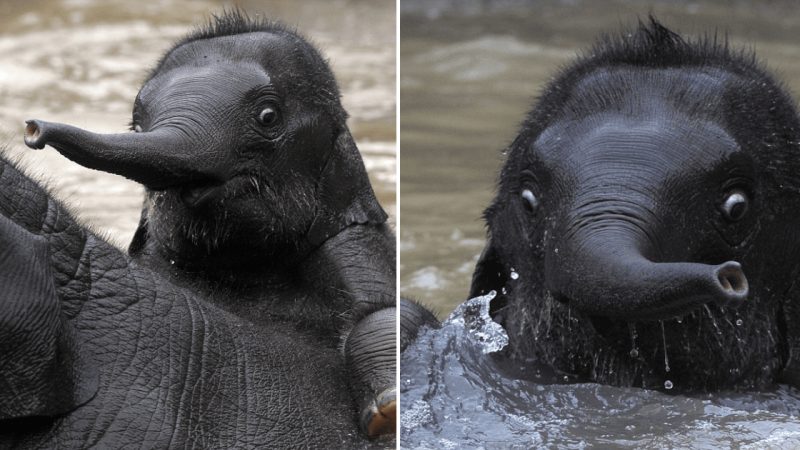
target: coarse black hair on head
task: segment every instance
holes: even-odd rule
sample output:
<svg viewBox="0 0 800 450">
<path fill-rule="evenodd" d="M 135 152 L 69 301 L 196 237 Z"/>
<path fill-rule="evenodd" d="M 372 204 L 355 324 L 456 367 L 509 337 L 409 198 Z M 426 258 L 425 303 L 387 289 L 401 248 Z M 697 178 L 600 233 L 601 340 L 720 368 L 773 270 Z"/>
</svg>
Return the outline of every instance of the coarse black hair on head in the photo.
<svg viewBox="0 0 800 450">
<path fill-rule="evenodd" d="M 302 34 L 295 28 L 278 21 L 269 19 L 262 15 L 252 16 L 239 8 L 223 9 L 222 14 L 212 14 L 210 19 L 204 24 L 198 27 L 176 42 L 169 48 L 145 78 L 144 84 L 155 77 L 173 52 L 182 46 L 193 42 L 221 37 L 252 33 L 267 33 L 282 37 L 294 43 L 294 51 L 302 56 L 305 60 L 312 80 L 304 83 L 314 85 L 312 100 L 316 99 L 323 104 L 330 105 L 335 105 L 339 103 L 340 92 L 329 63 L 313 42 Z M 347 114 L 339 104 L 337 113 L 343 121 L 347 118 Z M 298 82 L 303 81 L 298 77 Z"/>
<path fill-rule="evenodd" d="M 144 81 L 145 83 L 153 78 L 159 71 L 164 63 L 175 49 L 192 42 L 219 37 L 258 32 L 264 32 L 291 37 L 303 41 L 316 50 L 307 39 L 300 35 L 297 30 L 277 21 L 270 20 L 262 16 L 252 17 L 246 12 L 238 8 L 224 9 L 221 14 L 212 14 L 210 19 L 204 24 L 197 27 L 172 45 L 157 62 L 153 69 L 149 72 Z"/>
<path fill-rule="evenodd" d="M 212 14 L 211 19 L 205 24 L 197 28 L 175 44 L 174 47 L 178 47 L 186 43 L 198 40 L 256 32 L 267 32 L 276 34 L 293 35 L 304 39 L 295 28 L 288 26 L 281 22 L 268 19 L 263 16 L 252 17 L 246 12 L 238 8 L 223 10 L 222 14 Z"/>
<path fill-rule="evenodd" d="M 589 54 L 582 57 L 575 65 L 579 67 L 583 63 L 594 65 L 603 65 L 630 64 L 649 67 L 661 67 L 724 64 L 725 68 L 730 69 L 732 65 L 745 68 L 758 68 L 754 52 L 743 50 L 734 50 L 729 46 L 727 35 L 720 37 L 718 33 L 706 34 L 695 40 L 687 40 L 663 25 L 651 14 L 646 21 L 639 20 L 637 29 L 633 32 L 625 31 L 615 34 L 604 34 L 592 48 Z"/>
<path fill-rule="evenodd" d="M 729 45 L 727 36 L 720 37 L 718 33 L 708 34 L 694 40 L 686 39 L 661 24 L 654 16 L 650 15 L 646 21 L 639 20 L 636 30 L 603 35 L 589 51 L 584 53 L 573 63 L 563 68 L 546 87 L 525 121 L 525 127 L 530 130 L 536 129 L 540 132 L 549 121 L 544 118 L 557 118 L 557 110 L 570 94 L 575 86 L 589 74 L 602 68 L 632 66 L 645 68 L 696 67 L 720 68 L 728 72 L 750 78 L 758 78 L 780 87 L 757 60 L 753 51 L 732 49 Z"/>
</svg>

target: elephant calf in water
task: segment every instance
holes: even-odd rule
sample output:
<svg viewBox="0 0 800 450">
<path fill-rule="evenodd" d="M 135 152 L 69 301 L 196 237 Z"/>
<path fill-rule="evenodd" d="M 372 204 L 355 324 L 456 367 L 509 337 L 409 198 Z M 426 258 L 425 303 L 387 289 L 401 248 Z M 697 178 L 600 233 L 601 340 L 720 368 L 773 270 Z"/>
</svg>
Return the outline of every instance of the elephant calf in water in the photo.
<svg viewBox="0 0 800 450">
<path fill-rule="evenodd" d="M 175 44 L 150 73 L 134 102 L 132 133 L 100 135 L 68 125 L 28 120 L 25 141 L 32 149 L 49 145 L 84 166 L 125 176 L 146 186 L 146 202 L 127 258 L 76 225 L 40 190 L 23 182 L 22 192 L 5 187 L 0 203 L 9 220 L 0 224 L 5 240 L 20 235 L 37 250 L 32 257 L 11 252 L 16 264 L 39 268 L 34 279 L 10 278 L 3 283 L 37 300 L 7 317 L 49 336 L 46 347 L 36 344 L 42 338 L 3 328 L 20 348 L 35 348 L 30 364 L 42 369 L 19 371 L 5 364 L 0 370 L 25 396 L 5 391 L 1 398 L 3 418 L 60 415 L 88 401 L 56 425 L 49 435 L 92 433 L 88 424 L 109 425 L 96 415 L 110 408 L 121 417 L 136 417 L 140 394 L 154 391 L 153 407 L 174 419 L 177 430 L 202 417 L 219 424 L 221 430 L 197 429 L 214 447 L 265 441 L 272 435 L 288 443 L 324 441 L 339 416 L 329 391 L 338 387 L 337 364 L 326 352 L 341 346 L 352 390 L 361 409 L 361 429 L 371 436 L 395 432 L 395 240 L 371 187 L 359 153 L 349 131 L 334 77 L 319 52 L 292 30 L 272 22 L 252 20 L 237 12 L 227 13 Z M 117 385 L 118 364 L 145 373 L 152 364 L 173 369 L 181 381 L 164 384 L 154 375 L 126 386 Z M 219 395 L 241 406 L 243 417 L 216 412 L 195 417 Z M 128 325 L 115 322 L 133 314 L 139 332 L 125 335 Z M 26 212 L 27 196 L 47 206 Z M 101 430 L 114 443 L 124 442 L 126 436 Z M 319 388 L 308 389 L 308 379 L 332 385 Z M 29 221 L 20 223 L 11 206 L 18 207 Z M 47 266 L 48 251 L 59 267 Z M 166 443 L 189 438 L 179 433 Z M 52 320 L 39 320 L 42 309 Z M 7 165 L 9 176 L 22 177 Z M 333 434 L 328 443 L 344 442 Z M 338 432 L 350 437 L 346 425 Z M 111 340 L 107 333 L 123 333 Z M 156 432 L 151 443 L 161 443 Z"/>
<path fill-rule="evenodd" d="M 794 101 L 749 53 L 735 51 L 716 39 L 686 40 L 652 20 L 632 32 L 607 38 L 552 80 L 525 120 L 500 175 L 498 193 L 485 213 L 489 239 L 473 275 L 471 296 L 497 291 L 490 314 L 509 331 L 509 344 L 503 355 L 517 361 L 537 361 L 556 369 L 559 379 L 591 380 L 603 383 L 687 391 L 762 388 L 780 380 L 800 385 L 800 285 L 796 282 L 800 269 L 800 125 Z"/>
</svg>

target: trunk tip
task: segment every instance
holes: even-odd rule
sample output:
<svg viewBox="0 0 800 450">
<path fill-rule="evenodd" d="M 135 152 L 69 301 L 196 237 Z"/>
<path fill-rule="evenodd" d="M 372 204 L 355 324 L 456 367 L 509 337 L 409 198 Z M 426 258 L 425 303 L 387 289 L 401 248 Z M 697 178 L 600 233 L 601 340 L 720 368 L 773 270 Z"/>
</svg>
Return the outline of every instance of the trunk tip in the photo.
<svg viewBox="0 0 800 450">
<path fill-rule="evenodd" d="M 46 145 L 43 138 L 42 127 L 39 121 L 35 120 L 27 120 L 25 130 L 24 137 L 24 141 L 26 145 L 30 148 L 35 149 L 41 149 Z"/>
<path fill-rule="evenodd" d="M 718 285 L 727 301 L 741 301 L 747 298 L 749 291 L 749 285 L 746 277 L 739 263 L 734 261 L 729 261 L 718 266 L 715 272 Z"/>
</svg>

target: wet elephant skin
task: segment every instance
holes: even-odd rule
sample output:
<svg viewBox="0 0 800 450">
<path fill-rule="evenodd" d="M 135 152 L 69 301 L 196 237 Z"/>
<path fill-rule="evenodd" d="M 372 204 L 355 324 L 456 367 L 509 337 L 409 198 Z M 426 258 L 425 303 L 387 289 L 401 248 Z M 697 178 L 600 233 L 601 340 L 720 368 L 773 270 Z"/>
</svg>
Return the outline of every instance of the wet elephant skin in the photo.
<svg viewBox="0 0 800 450">
<path fill-rule="evenodd" d="M 798 317 L 796 279 L 798 271 L 798 148 L 800 125 L 792 98 L 751 54 L 730 48 L 723 38 L 684 39 L 653 20 L 634 30 L 605 38 L 553 80 L 525 119 L 500 175 L 498 194 L 485 212 L 489 239 L 473 275 L 472 296 L 497 290 L 491 315 L 508 330 L 510 343 L 501 358 L 544 364 L 557 370 L 558 378 L 686 392 L 720 389 L 761 389 L 783 380 L 797 385 Z"/>
</svg>

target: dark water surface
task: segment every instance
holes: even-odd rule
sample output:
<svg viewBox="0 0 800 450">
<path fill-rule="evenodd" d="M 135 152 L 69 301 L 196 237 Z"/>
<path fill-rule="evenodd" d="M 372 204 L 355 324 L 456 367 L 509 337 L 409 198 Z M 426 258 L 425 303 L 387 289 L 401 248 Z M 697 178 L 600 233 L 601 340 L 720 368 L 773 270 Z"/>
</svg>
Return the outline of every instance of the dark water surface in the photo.
<svg viewBox="0 0 800 450">
<path fill-rule="evenodd" d="M 755 2 L 733 1 L 695 2 L 464 0 L 403 1 L 401 11 L 401 291 L 438 309 L 442 319 L 466 298 L 475 261 L 484 246 L 484 227 L 480 215 L 493 195 L 495 178 L 503 161 L 502 149 L 515 138 L 517 127 L 543 84 L 560 68 L 593 42 L 599 32 L 615 32 L 652 12 L 667 26 L 691 35 L 726 31 L 734 45 L 752 46 L 794 93 L 800 93 L 800 4 L 789 2 Z M 460 307 L 440 330 L 426 332 L 401 358 L 402 442 L 404 448 L 454 449 L 459 448 L 800 448 L 800 391 L 784 386 L 758 393 L 718 393 L 692 397 L 639 389 L 618 388 L 593 384 L 551 384 L 545 367 L 512 367 L 484 352 L 488 343 L 503 337 L 470 324 Z"/>
<path fill-rule="evenodd" d="M 58 197 L 67 201 L 84 221 L 107 235 L 118 245 L 126 247 L 138 222 L 143 192 L 139 185 L 117 176 L 85 169 L 69 161 L 50 148 L 36 152 L 25 148 L 22 139 L 25 118 L 66 122 L 97 132 L 121 132 L 127 130 L 134 98 L 148 70 L 175 40 L 225 7 L 237 6 L 253 14 L 261 14 L 296 26 L 317 44 L 330 61 L 342 89 L 344 105 L 351 115 L 349 123 L 362 153 L 379 199 L 394 221 L 396 184 L 395 93 L 395 3 L 390 0 L 237 1 L 231 2 L 173 0 L 146 2 L 119 0 L 31 0 L 0 2 L 0 144 L 8 147 L 6 153 L 22 159 L 29 169 L 28 173 L 47 180 Z"/>
<path fill-rule="evenodd" d="M 494 329 L 488 316 L 476 317 L 477 308 L 458 308 L 439 330 L 427 330 L 406 349 L 401 359 L 401 395 L 402 401 L 401 442 L 403 448 L 418 449 L 640 448 L 645 449 L 800 449 L 800 390 L 780 385 L 771 391 L 755 393 L 717 393 L 693 396 L 671 395 L 657 391 L 634 388 L 619 388 L 590 383 L 580 384 L 549 384 L 557 381 L 546 369 L 529 365 L 511 368 L 506 361 L 493 359 L 491 352 L 502 347 L 504 334 Z M 470 299 L 470 306 L 485 304 L 483 314 L 487 314 L 489 298 Z"/>
</svg>

